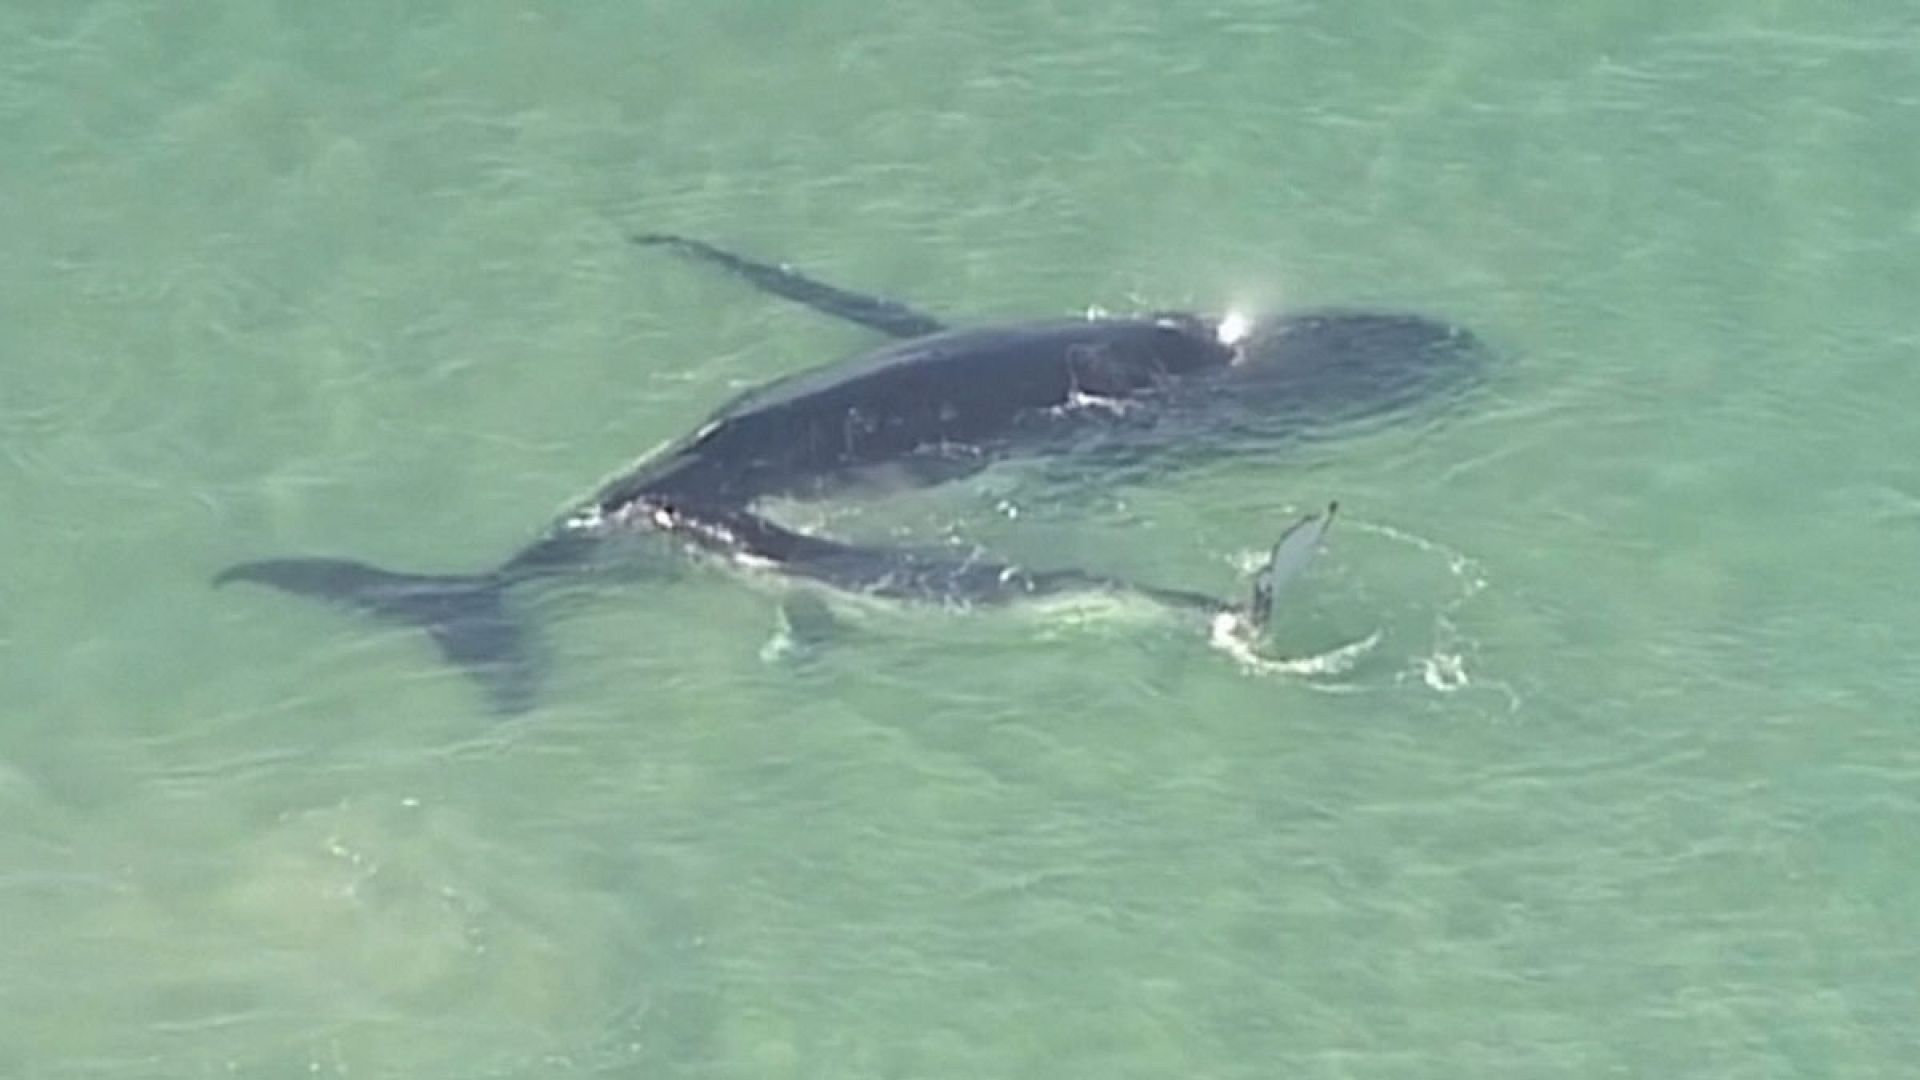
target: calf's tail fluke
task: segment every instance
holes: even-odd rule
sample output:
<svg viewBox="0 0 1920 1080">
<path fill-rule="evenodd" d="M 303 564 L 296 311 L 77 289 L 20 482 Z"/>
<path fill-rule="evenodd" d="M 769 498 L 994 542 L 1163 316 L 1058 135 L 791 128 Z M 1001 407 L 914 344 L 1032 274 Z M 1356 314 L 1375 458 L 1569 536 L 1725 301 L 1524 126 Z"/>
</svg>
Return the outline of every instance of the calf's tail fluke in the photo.
<svg viewBox="0 0 1920 1080">
<path fill-rule="evenodd" d="M 245 562 L 225 569 L 212 579 L 216 587 L 240 581 L 267 585 L 292 594 L 325 600 L 358 612 L 424 629 L 446 658 L 481 683 L 496 710 L 513 714 L 532 706 L 538 671 L 529 632 L 505 606 L 504 581 L 499 575 L 431 575 L 394 572 L 352 561 L 326 558 L 286 558 Z"/>
</svg>

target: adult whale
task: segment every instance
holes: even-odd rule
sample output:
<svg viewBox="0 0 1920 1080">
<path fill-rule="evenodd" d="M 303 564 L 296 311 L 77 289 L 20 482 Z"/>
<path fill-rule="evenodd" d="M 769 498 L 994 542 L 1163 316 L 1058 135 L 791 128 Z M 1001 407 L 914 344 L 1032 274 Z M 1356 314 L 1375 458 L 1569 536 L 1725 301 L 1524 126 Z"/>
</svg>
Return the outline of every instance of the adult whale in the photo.
<svg viewBox="0 0 1920 1080">
<path fill-rule="evenodd" d="M 895 482 L 936 483 L 1015 455 L 1082 458 L 1095 466 L 1163 454 L 1187 455 L 1256 444 L 1326 422 L 1389 413 L 1463 381 L 1478 368 L 1483 349 L 1464 329 L 1414 314 L 1316 310 L 1248 325 L 1187 313 L 1047 320 L 958 329 L 896 301 L 855 293 L 685 237 L 651 234 L 633 238 L 723 268 L 772 293 L 893 336 L 893 344 L 753 389 L 717 409 L 696 430 L 603 485 L 498 567 L 475 574 L 421 574 L 390 571 L 349 560 L 305 556 L 242 562 L 215 575 L 216 584 L 249 580 L 424 628 L 449 659 L 480 680 L 498 709 L 517 712 L 533 703 L 538 673 L 526 628 L 506 604 L 511 589 L 601 562 L 618 538 L 661 534 L 690 549 L 845 591 L 946 604 L 990 603 L 1081 588 L 1130 591 L 1181 609 L 1242 618 L 1257 629 L 1269 621 L 1275 588 L 1304 565 L 1332 520 L 1333 509 L 1303 518 L 1282 535 L 1241 601 L 1135 583 L 1078 569 L 1028 569 L 972 551 L 920 550 L 849 543 L 793 531 L 755 512 L 756 501 L 774 495 L 814 498 L 859 485 L 882 470 Z"/>
</svg>

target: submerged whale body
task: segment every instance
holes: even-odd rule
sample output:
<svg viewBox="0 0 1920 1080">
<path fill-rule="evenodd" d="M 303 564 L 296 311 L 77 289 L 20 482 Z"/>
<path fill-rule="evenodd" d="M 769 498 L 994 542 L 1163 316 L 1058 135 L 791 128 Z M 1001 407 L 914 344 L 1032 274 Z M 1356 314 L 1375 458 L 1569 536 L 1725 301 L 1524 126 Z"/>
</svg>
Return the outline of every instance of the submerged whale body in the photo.
<svg viewBox="0 0 1920 1080">
<path fill-rule="evenodd" d="M 688 238 L 653 234 L 634 238 L 722 268 L 774 294 L 889 335 L 896 340 L 871 352 L 767 383 L 722 405 L 691 433 L 602 486 L 496 569 L 476 574 L 415 574 L 383 570 L 350 560 L 300 557 L 243 562 L 216 575 L 215 583 L 256 582 L 423 628 L 446 656 L 481 681 L 497 709 L 516 712 L 533 704 L 538 676 L 526 629 L 507 607 L 509 589 L 591 566 L 614 539 L 663 534 L 687 548 L 849 592 L 942 603 L 989 603 L 1073 589 L 1124 589 L 1185 610 L 1239 616 L 1257 628 L 1269 619 L 1274 589 L 1306 563 L 1333 514 L 1305 517 L 1282 536 L 1242 602 L 1134 583 L 1076 569 L 1029 570 L 979 554 L 854 544 L 792 531 L 753 511 L 756 501 L 772 496 L 816 498 L 856 485 L 879 468 L 912 483 L 939 483 L 1012 456 L 1099 455 L 1088 448 L 1152 456 L 1190 456 L 1260 444 L 1324 424 L 1392 413 L 1469 382 L 1484 356 L 1479 342 L 1464 329 L 1419 315 L 1368 311 L 1318 311 L 1286 315 L 1237 331 L 1220 320 L 1188 313 L 1050 320 L 954 329 L 899 302 L 852 292 Z"/>
</svg>

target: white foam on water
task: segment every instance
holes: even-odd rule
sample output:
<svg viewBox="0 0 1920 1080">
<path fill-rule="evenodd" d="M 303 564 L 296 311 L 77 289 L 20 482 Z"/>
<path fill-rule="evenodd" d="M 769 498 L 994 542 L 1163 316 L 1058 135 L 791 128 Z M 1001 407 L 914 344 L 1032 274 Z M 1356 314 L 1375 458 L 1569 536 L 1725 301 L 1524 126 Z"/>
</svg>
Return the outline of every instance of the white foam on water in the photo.
<svg viewBox="0 0 1920 1080">
<path fill-rule="evenodd" d="M 1237 613 L 1223 613 L 1213 617 L 1208 644 L 1232 657 L 1247 673 L 1265 675 L 1308 676 L 1340 675 L 1352 670 L 1362 658 L 1378 645 L 1382 635 L 1376 630 L 1360 639 L 1314 654 L 1282 658 L 1262 655 L 1256 647 L 1258 634 L 1245 618 Z"/>
</svg>

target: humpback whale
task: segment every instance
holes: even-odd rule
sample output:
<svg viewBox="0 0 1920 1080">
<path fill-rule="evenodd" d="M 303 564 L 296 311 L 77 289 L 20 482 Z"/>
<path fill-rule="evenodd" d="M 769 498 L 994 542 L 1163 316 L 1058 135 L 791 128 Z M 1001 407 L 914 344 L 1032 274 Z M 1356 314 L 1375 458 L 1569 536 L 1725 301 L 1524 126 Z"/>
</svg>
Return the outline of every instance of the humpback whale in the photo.
<svg viewBox="0 0 1920 1080">
<path fill-rule="evenodd" d="M 1075 568 L 1027 568 L 982 553 L 859 544 L 801 532 L 768 519 L 755 504 L 772 496 L 820 498 L 858 485 L 878 468 L 913 483 L 937 484 L 1011 457 L 1080 458 L 1090 466 L 1213 453 L 1298 434 L 1320 425 L 1391 413 L 1465 382 L 1478 367 L 1484 350 L 1470 331 L 1419 314 L 1336 309 L 1301 312 L 1252 323 L 1182 312 L 1055 319 L 956 328 L 898 301 L 854 292 L 684 236 L 653 233 L 631 239 L 728 272 L 772 294 L 888 336 L 880 348 L 758 386 L 720 406 L 696 428 L 577 502 L 528 544 L 489 571 L 446 574 L 397 572 L 339 558 L 297 557 L 245 561 L 217 573 L 215 585 L 249 581 L 424 629 L 448 659 L 479 680 L 496 710 L 516 713 L 534 704 L 538 677 L 528 629 L 509 607 L 509 593 L 543 579 L 576 573 L 595 563 L 622 537 L 665 536 L 684 548 L 836 590 L 949 605 L 986 604 L 1083 588 L 1130 592 L 1178 609 L 1266 626 L 1276 589 L 1305 565 L 1334 518 L 1333 504 L 1284 531 L 1240 600 L 1151 586 Z"/>
</svg>

